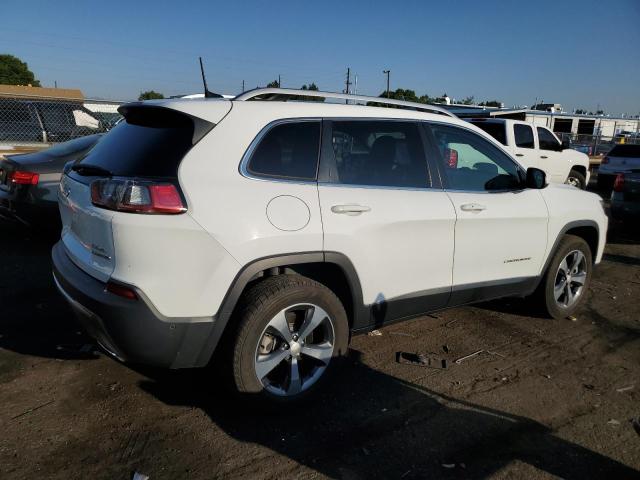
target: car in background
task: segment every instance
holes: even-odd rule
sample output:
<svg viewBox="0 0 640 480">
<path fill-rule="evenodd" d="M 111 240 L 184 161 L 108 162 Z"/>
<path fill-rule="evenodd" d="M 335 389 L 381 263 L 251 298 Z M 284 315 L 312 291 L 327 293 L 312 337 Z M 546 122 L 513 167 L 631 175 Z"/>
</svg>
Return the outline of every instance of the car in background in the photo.
<svg viewBox="0 0 640 480">
<path fill-rule="evenodd" d="M 640 169 L 640 145 L 630 144 L 617 144 L 612 148 L 602 160 L 598 170 L 598 174 L 597 183 L 598 189 L 608 191 L 612 188 L 617 175 L 621 173 L 626 174 L 634 171 Z"/>
<path fill-rule="evenodd" d="M 57 194 L 58 186 L 65 164 L 79 160 L 98 142 L 102 134 L 94 134 L 59 144 L 47 149 L 32 153 L 8 156 L 4 159 L 0 159 L 0 219 L 35 227 L 48 228 L 60 228 L 60 222 L 57 200 Z"/>
<path fill-rule="evenodd" d="M 610 211 L 613 218 L 617 220 L 636 219 L 640 219 L 640 168 L 631 171 L 630 173 L 621 173 L 617 175 L 613 184 L 613 189 L 611 197 Z"/>
<path fill-rule="evenodd" d="M 590 173 L 589 168 L 589 157 L 584 153 L 570 148 L 568 141 L 562 143 L 552 131 L 544 127 L 533 125 L 527 122 L 509 119 L 497 119 L 476 118 L 468 120 L 474 125 L 483 130 L 497 140 L 527 168 L 532 167 L 544 170 L 549 180 L 554 183 L 566 183 L 585 190 L 589 182 Z"/>
</svg>

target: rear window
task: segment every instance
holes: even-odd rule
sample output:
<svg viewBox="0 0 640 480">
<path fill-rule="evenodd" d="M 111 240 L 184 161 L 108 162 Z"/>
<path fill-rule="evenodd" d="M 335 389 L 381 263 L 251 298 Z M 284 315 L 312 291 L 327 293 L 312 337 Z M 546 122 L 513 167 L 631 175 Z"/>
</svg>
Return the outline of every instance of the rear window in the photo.
<svg viewBox="0 0 640 480">
<path fill-rule="evenodd" d="M 502 144 L 506 146 L 506 132 L 504 123 L 486 122 L 470 122 L 490 135 Z"/>
<path fill-rule="evenodd" d="M 82 161 L 81 165 L 98 167 L 109 171 L 115 176 L 125 176 L 176 178 L 179 165 L 182 159 L 193 146 L 194 122 L 192 118 L 185 114 L 161 107 L 142 107 L 138 108 L 129 108 L 126 113 L 126 120 L 119 124 L 103 137 Z"/>
<path fill-rule="evenodd" d="M 615 145 L 608 155 L 610 156 L 630 158 L 640 158 L 640 145 Z"/>
<path fill-rule="evenodd" d="M 250 174 L 261 176 L 286 179 L 315 180 L 319 153 L 320 131 L 320 121 L 288 122 L 274 126 L 264 136 L 250 158 L 247 169 Z"/>
</svg>

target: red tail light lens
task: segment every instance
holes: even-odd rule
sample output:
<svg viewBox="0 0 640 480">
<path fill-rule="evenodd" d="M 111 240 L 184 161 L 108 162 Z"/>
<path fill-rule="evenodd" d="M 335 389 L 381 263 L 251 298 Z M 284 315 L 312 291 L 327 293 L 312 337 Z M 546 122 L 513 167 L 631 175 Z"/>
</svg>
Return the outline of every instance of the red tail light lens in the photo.
<svg viewBox="0 0 640 480">
<path fill-rule="evenodd" d="M 125 298 L 132 300 L 137 300 L 137 295 L 134 290 L 126 286 L 111 282 L 108 282 L 105 289 L 108 292 L 119 296 Z"/>
<path fill-rule="evenodd" d="M 187 211 L 177 186 L 171 183 L 136 180 L 112 179 L 100 179 L 91 183 L 91 198 L 94 205 L 108 209 L 127 212 L 150 214 L 179 214 Z"/>
<path fill-rule="evenodd" d="M 616 192 L 622 192 L 624 188 L 624 175 L 622 174 L 618 174 L 614 182 L 613 186 L 613 190 Z"/>
<path fill-rule="evenodd" d="M 9 174 L 9 181 L 14 184 L 31 185 L 37 185 L 39 181 L 39 174 L 31 172 L 17 170 Z"/>
<path fill-rule="evenodd" d="M 458 160 L 458 154 L 457 150 L 453 149 L 447 149 L 447 153 L 446 158 L 448 167 L 453 169 L 457 168 Z"/>
<path fill-rule="evenodd" d="M 609 158 L 606 156 L 602 159 L 601 164 L 608 164 L 609 162 Z"/>
</svg>

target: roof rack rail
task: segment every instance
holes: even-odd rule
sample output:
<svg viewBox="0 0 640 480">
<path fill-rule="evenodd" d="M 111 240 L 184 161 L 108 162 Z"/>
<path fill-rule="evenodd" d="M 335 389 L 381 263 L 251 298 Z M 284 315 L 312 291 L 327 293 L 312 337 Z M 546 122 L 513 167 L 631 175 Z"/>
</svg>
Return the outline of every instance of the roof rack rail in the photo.
<svg viewBox="0 0 640 480">
<path fill-rule="evenodd" d="M 436 106 L 414 102 L 377 97 L 339 93 L 309 90 L 304 90 L 277 88 L 257 88 L 243 93 L 235 97 L 233 101 L 273 101 L 304 100 L 304 97 L 315 97 L 348 100 L 356 102 L 373 102 L 379 104 L 393 105 L 398 108 L 457 117 L 453 113 L 443 108 Z"/>
</svg>

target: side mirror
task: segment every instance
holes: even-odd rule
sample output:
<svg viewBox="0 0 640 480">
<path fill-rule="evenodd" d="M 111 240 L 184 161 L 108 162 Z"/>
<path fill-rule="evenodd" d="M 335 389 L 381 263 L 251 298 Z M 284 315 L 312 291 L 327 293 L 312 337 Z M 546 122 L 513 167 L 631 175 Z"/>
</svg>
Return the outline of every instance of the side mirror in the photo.
<svg viewBox="0 0 640 480">
<path fill-rule="evenodd" d="M 571 147 L 571 143 L 569 139 L 564 139 L 562 142 L 561 150 L 570 149 Z"/>
<path fill-rule="evenodd" d="M 533 167 L 529 167 L 526 172 L 526 187 L 533 189 L 543 189 L 547 185 L 546 178 L 546 174 L 543 170 Z"/>
</svg>

